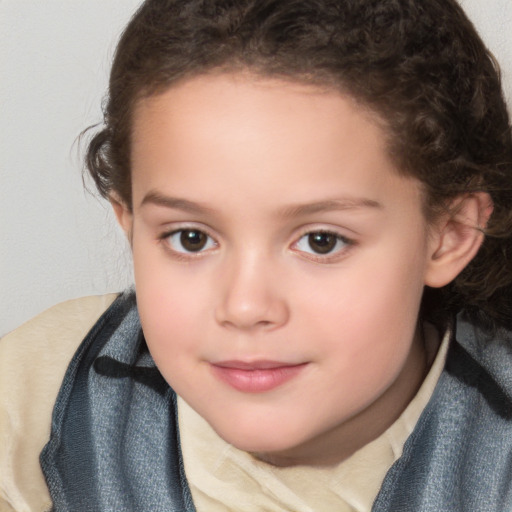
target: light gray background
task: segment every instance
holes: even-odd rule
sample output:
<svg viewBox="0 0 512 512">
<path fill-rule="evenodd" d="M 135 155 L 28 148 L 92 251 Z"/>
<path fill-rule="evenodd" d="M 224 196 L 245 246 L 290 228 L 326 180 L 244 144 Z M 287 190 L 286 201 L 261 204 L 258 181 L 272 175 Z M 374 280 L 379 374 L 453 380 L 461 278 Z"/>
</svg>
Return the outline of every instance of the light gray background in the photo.
<svg viewBox="0 0 512 512">
<path fill-rule="evenodd" d="M 82 129 L 101 120 L 100 104 L 106 87 L 109 66 L 119 33 L 141 0 L 0 0 L 0 336 L 39 312 L 60 301 L 79 296 L 121 290 L 131 282 L 129 250 L 105 203 L 84 192 L 81 175 L 81 162 L 75 140 Z M 462 0 L 462 4 L 502 66 L 509 106 L 512 99 L 512 0 Z"/>
</svg>

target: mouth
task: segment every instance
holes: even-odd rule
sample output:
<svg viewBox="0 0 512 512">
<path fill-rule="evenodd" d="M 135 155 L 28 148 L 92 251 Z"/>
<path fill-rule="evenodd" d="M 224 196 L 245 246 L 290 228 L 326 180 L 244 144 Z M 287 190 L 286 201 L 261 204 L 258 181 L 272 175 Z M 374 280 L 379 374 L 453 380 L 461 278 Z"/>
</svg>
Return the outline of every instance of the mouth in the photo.
<svg viewBox="0 0 512 512">
<path fill-rule="evenodd" d="M 292 364 L 283 362 L 265 360 L 249 362 L 239 361 L 234 360 L 232 361 L 223 361 L 210 364 L 213 374 L 224 383 L 239 391 L 247 393 L 261 393 L 270 391 L 284 384 L 300 374 L 309 363 Z"/>
</svg>

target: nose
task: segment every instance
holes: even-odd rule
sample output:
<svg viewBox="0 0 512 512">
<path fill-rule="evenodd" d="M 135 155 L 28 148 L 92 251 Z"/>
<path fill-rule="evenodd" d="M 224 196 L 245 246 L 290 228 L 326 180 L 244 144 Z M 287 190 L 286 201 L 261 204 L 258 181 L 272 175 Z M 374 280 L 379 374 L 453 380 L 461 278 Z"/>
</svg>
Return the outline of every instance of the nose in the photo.
<svg viewBox="0 0 512 512">
<path fill-rule="evenodd" d="M 289 318 L 289 307 L 285 297 L 285 289 L 281 284 L 276 270 L 263 258 L 253 254 L 253 257 L 242 257 L 227 264 L 222 275 L 219 298 L 215 313 L 216 321 L 224 327 L 246 330 L 272 330 L 286 324 Z"/>
</svg>

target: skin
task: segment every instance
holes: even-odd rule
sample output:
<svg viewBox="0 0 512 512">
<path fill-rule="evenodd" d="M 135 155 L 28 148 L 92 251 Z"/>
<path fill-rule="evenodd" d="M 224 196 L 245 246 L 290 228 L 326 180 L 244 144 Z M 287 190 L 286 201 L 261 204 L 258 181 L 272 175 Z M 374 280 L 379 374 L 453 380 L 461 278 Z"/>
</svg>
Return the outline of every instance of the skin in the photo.
<svg viewBox="0 0 512 512">
<path fill-rule="evenodd" d="M 151 354 L 165 379 L 226 441 L 276 465 L 330 465 L 342 460 L 389 428 L 409 403 L 426 375 L 429 363 L 417 319 L 424 284 L 440 286 L 450 281 L 476 253 L 482 236 L 458 228 L 453 219 L 442 219 L 434 226 L 427 226 L 423 215 L 421 185 L 414 179 L 399 175 L 387 153 L 382 125 L 349 98 L 331 90 L 242 74 L 202 75 L 174 86 L 162 94 L 140 101 L 134 113 L 132 148 L 132 208 L 114 199 L 115 211 L 132 244 L 137 297 L 142 325 Z M 296 376 L 266 392 L 242 392 L 225 383 L 212 369 L 212 363 L 229 360 L 250 361 L 267 360 L 303 365 Z M 188 252 L 179 238 L 185 229 L 207 235 L 203 249 Z M 482 197 L 469 198 L 459 211 L 476 224 L 481 221 Z M 307 233 L 330 232 L 335 245 L 325 254 L 319 254 Z"/>
</svg>

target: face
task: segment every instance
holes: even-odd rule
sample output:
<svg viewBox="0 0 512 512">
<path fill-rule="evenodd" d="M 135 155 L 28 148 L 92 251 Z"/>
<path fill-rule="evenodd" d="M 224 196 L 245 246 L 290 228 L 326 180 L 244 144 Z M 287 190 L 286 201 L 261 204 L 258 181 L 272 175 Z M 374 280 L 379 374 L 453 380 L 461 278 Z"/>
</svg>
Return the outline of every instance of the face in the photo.
<svg viewBox="0 0 512 512">
<path fill-rule="evenodd" d="M 132 152 L 133 211 L 123 210 L 118 215 L 131 237 L 138 305 L 146 341 L 158 367 L 171 386 L 228 442 L 277 464 L 327 464 L 340 460 L 385 430 L 408 404 L 425 374 L 425 351 L 417 329 L 418 311 L 432 250 L 423 215 L 420 186 L 414 179 L 399 176 L 386 152 L 382 129 L 359 105 L 339 93 L 283 81 L 228 74 L 194 78 L 139 103 L 134 116 Z"/>
</svg>

